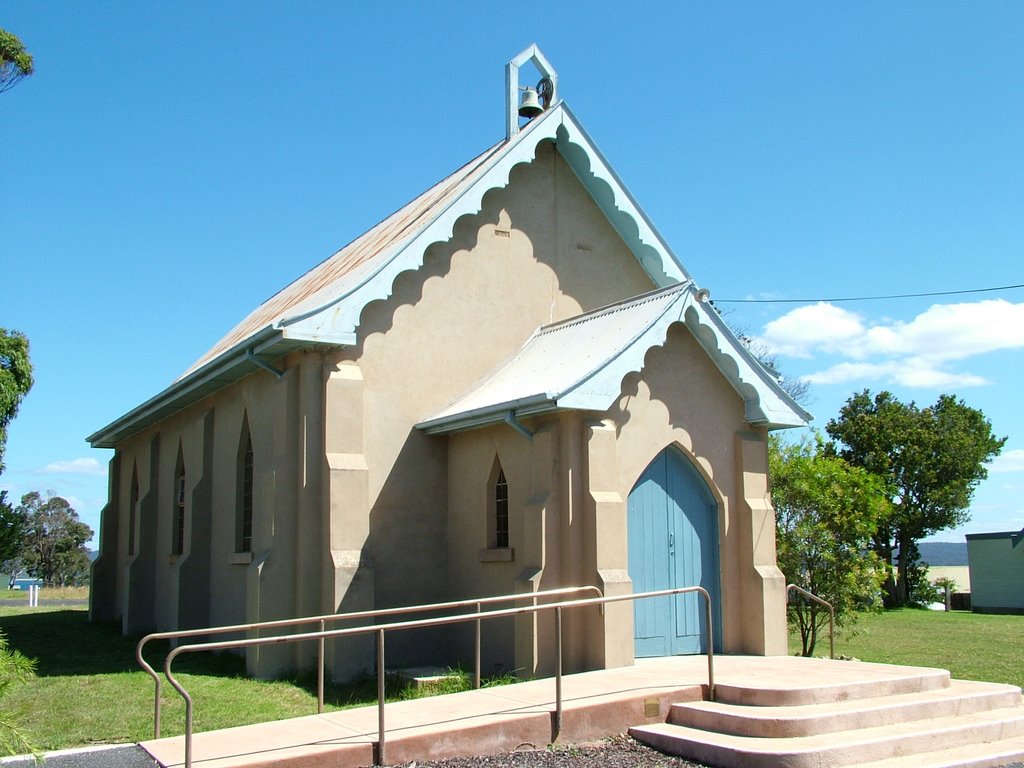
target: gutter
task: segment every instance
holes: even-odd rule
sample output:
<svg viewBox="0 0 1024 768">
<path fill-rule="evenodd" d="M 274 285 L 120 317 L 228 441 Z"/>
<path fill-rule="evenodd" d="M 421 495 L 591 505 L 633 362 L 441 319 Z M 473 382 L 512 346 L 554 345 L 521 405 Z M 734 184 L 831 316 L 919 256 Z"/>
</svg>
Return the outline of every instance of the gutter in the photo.
<svg viewBox="0 0 1024 768">
<path fill-rule="evenodd" d="M 251 362 L 252 350 L 257 348 L 266 349 L 284 338 L 282 332 L 272 326 L 268 326 L 190 374 L 174 382 L 161 392 L 86 438 L 93 448 L 114 448 L 117 442 L 136 433 L 192 403 L 186 399 L 189 395 L 205 385 L 209 384 L 239 365 Z M 169 413 L 157 415 L 162 409 L 172 409 Z M 224 381 L 217 389 L 232 382 Z M 187 402 L 178 404 L 182 399 Z"/>
</svg>

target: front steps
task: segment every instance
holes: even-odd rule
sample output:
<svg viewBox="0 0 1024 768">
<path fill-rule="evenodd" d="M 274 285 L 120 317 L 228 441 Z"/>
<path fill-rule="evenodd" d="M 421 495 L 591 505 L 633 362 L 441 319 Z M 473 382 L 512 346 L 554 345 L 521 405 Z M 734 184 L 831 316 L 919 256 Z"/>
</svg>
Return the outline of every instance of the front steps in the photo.
<svg viewBox="0 0 1024 768">
<path fill-rule="evenodd" d="M 631 728 L 629 733 L 639 741 L 669 753 L 721 768 L 822 768 L 829 766 L 864 768 L 987 768 L 1024 760 L 1024 708 L 1019 687 L 951 680 L 948 671 L 892 666 L 892 674 L 842 681 L 841 662 L 807 659 L 794 666 L 788 679 L 730 681 L 716 686 L 716 700 L 673 704 L 666 722 Z M 869 666 L 850 663 L 851 671 Z M 815 684 L 814 679 L 830 681 Z"/>
</svg>

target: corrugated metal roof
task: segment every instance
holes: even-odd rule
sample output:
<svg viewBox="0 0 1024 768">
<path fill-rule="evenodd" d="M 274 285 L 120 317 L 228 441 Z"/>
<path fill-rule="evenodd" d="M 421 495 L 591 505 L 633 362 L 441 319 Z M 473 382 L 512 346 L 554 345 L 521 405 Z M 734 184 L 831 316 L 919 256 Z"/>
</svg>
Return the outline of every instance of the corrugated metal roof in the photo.
<svg viewBox="0 0 1024 768">
<path fill-rule="evenodd" d="M 537 329 L 517 353 L 448 407 L 417 424 L 428 433 L 447 433 L 503 421 L 509 413 L 521 416 L 562 409 L 605 411 L 619 397 L 623 376 L 641 369 L 648 350 L 665 342 L 670 325 L 681 322 L 697 331 L 694 335 L 745 400 L 747 421 L 775 427 L 803 426 L 810 417 L 782 392 L 774 378 L 746 352 L 737 355 L 729 340 L 735 341 L 731 334 L 723 336 L 716 324 L 706 322 L 715 312 L 697 299 L 693 281 L 683 282 Z"/>
<path fill-rule="evenodd" d="M 291 315 L 301 314 L 305 307 L 321 305 L 328 299 L 322 295 L 328 290 L 335 295 L 345 292 L 345 283 L 356 284 L 366 266 L 413 235 L 429 220 L 431 212 L 444 205 L 474 180 L 487 165 L 486 161 L 499 152 L 505 142 L 500 142 L 466 164 L 309 271 L 259 306 L 202 356 L 183 374 L 183 378 L 267 326 L 273 325 Z M 347 275 L 356 278 L 345 282 Z"/>
<path fill-rule="evenodd" d="M 420 267 L 427 246 L 450 238 L 458 217 L 481 210 L 483 196 L 491 189 L 504 187 L 514 166 L 533 161 L 538 143 L 551 140 L 656 285 L 667 286 L 690 280 L 684 268 L 568 107 L 561 101 L 524 127 L 514 138 L 497 143 L 264 302 L 203 355 L 167 389 L 90 436 L 87 440 L 96 447 L 109 447 L 261 367 L 256 357 L 269 361 L 309 344 L 354 344 L 360 313 L 368 302 L 389 296 L 395 279 L 403 271 Z M 732 335 L 722 324 L 701 340 L 723 370 L 745 369 L 746 363 L 723 363 L 716 345 L 726 350 L 725 357 L 745 355 Z M 563 371 L 567 379 L 587 361 L 575 358 Z M 594 315 L 586 324 L 594 333 L 601 323 Z M 793 411 L 783 405 L 780 413 L 791 420 Z M 610 348 L 616 344 L 610 335 L 601 342 Z M 606 327 L 600 334 L 612 334 Z"/>
<path fill-rule="evenodd" d="M 494 413 L 497 421 L 514 402 L 568 406 L 563 399 L 615 360 L 662 316 L 675 306 L 674 316 L 678 319 L 680 302 L 689 283 L 684 283 L 539 328 L 514 356 L 447 408 L 425 420 L 421 425 L 425 428 L 469 414 Z"/>
</svg>

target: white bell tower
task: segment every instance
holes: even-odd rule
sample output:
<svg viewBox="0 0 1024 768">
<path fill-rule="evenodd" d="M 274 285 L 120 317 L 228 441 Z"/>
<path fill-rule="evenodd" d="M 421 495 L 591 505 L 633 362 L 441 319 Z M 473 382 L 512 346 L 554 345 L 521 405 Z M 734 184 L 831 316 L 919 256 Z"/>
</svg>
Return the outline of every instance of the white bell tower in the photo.
<svg viewBox="0 0 1024 768">
<path fill-rule="evenodd" d="M 536 89 L 525 88 L 524 102 L 539 103 L 542 112 L 558 101 L 558 80 L 556 72 L 535 44 L 531 45 L 521 52 L 506 65 L 506 138 L 510 139 L 520 131 L 519 120 L 520 115 L 519 98 L 519 68 L 527 63 L 532 63 L 543 77 Z"/>
</svg>

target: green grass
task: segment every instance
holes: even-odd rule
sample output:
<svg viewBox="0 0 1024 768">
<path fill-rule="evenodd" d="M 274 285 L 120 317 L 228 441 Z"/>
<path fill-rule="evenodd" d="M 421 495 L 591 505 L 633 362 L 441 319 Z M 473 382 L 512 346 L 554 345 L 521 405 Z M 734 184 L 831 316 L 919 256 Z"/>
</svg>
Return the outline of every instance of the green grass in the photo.
<svg viewBox="0 0 1024 768">
<path fill-rule="evenodd" d="M 48 601 L 59 600 L 84 600 L 88 598 L 89 592 L 89 587 L 43 587 L 40 591 L 40 604 L 45 605 Z M 14 604 L 23 603 L 27 606 L 29 594 L 27 590 L 14 590 L 0 589 L 0 604 L 9 602 Z"/>
<path fill-rule="evenodd" d="M 949 670 L 954 678 L 1011 684 L 1024 687 L 1024 667 L 1021 663 L 1020 651 L 1024 646 L 1024 616 L 975 614 L 961 611 L 944 612 L 909 608 L 864 615 L 857 623 L 852 636 L 837 629 L 835 655 L 852 657 L 864 661 L 940 668 Z M 828 655 L 827 628 L 819 637 L 815 655 Z M 790 651 L 799 653 L 799 638 L 790 633 Z"/>
<path fill-rule="evenodd" d="M 37 660 L 36 674 L 28 684 L 11 686 L 1 705 L 15 716 L 36 749 L 49 750 L 96 744 L 132 742 L 152 738 L 154 683 L 135 663 L 136 638 L 121 637 L 118 624 L 90 624 L 84 608 L 42 607 L 37 609 L 8 605 L 0 606 L 0 630 L 8 637 L 9 647 Z M 260 681 L 246 678 L 242 657 L 226 654 L 185 654 L 175 661 L 176 676 L 194 699 L 194 730 L 200 731 L 315 714 L 317 709 L 315 679 L 312 673 L 287 681 Z M 397 677 L 387 680 L 387 699 L 394 700 L 453 692 L 471 687 L 470 675 L 457 670 L 451 678 L 417 689 Z M 376 678 L 368 678 L 351 685 L 328 685 L 324 693 L 327 711 L 376 702 Z M 162 694 L 162 736 L 178 735 L 184 732 L 184 705 L 180 696 L 165 682 Z M 169 646 L 155 641 L 147 645 L 146 658 L 159 671 Z"/>
</svg>

